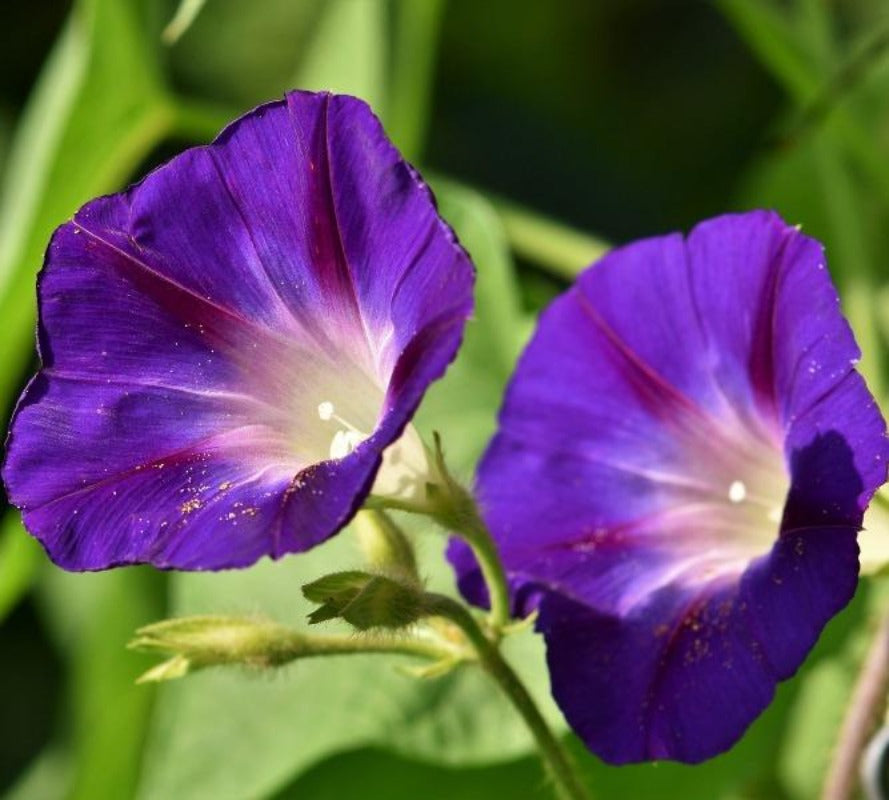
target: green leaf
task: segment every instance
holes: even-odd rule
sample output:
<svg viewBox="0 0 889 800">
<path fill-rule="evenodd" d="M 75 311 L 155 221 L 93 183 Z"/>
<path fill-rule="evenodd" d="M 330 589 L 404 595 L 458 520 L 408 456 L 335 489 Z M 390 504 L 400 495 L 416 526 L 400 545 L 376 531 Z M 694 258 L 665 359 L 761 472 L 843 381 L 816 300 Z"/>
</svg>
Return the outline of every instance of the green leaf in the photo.
<svg viewBox="0 0 889 800">
<path fill-rule="evenodd" d="M 387 48 L 386 6 L 378 0 L 327 0 L 322 17 L 293 79 L 294 86 L 301 89 L 324 90 L 352 94 L 366 100 L 379 115 L 385 118 L 386 101 L 385 61 Z"/>
<path fill-rule="evenodd" d="M 518 800 L 551 800 L 552 792 L 545 779 L 539 761 L 532 757 L 496 766 L 452 768 L 422 763 L 379 750 L 368 748 L 344 754 L 322 762 L 275 795 L 273 800 L 340 800 L 359 797 L 363 800 L 471 800 L 494 800 L 498 798 L 514 798 Z"/>
<path fill-rule="evenodd" d="M 811 57 L 804 47 L 792 16 L 782 7 L 768 0 L 720 0 L 719 4 L 728 18 L 762 63 L 799 101 L 812 95 L 818 87 L 818 74 L 812 70 Z"/>
<path fill-rule="evenodd" d="M 293 88 L 293 76 L 325 11 L 327 0 L 213 0 L 207 3 L 186 34 L 168 50 L 173 83 L 190 95 L 220 104 L 231 105 L 236 113 L 276 97 Z"/>
<path fill-rule="evenodd" d="M 65 795 L 69 800 L 94 800 L 98 798 L 124 798 L 133 796 L 140 768 L 144 737 L 152 707 L 153 690 L 134 685 L 144 666 L 144 658 L 123 649 L 133 632 L 163 614 L 164 576 L 146 568 L 131 568 L 91 574 L 73 574 L 54 569 L 45 571 L 40 587 L 47 622 L 65 656 L 69 680 L 71 739 L 68 747 L 74 769 L 69 790 Z"/>
<path fill-rule="evenodd" d="M 842 635 L 841 645 L 826 657 L 817 659 L 817 649 L 802 677 L 798 699 L 794 704 L 778 758 L 779 775 L 789 796 L 801 800 L 820 795 L 832 752 L 874 629 L 874 623 L 883 624 L 889 588 L 885 581 L 873 581 L 862 584 L 851 608 L 831 624 L 831 629 Z M 854 613 L 859 619 L 850 619 Z"/>
<path fill-rule="evenodd" d="M 556 276 L 573 281 L 581 271 L 600 258 L 611 248 L 610 244 L 601 239 L 574 229 L 540 214 L 507 201 L 497 200 L 495 204 L 503 224 L 510 245 L 517 255 L 539 265 Z"/>
<path fill-rule="evenodd" d="M 492 205 L 478 193 L 448 181 L 436 180 L 434 187 L 442 216 L 451 224 L 476 265 L 475 313 L 467 325 L 464 341 L 455 363 L 449 369 L 446 378 L 432 387 L 424 400 L 417 418 L 417 427 L 425 434 L 437 430 L 441 433 L 448 465 L 457 469 L 456 476 L 467 478 L 495 429 L 496 416 L 505 386 L 529 329 L 520 307 L 514 267 L 501 221 Z"/>
<path fill-rule="evenodd" d="M 0 195 L 0 316 L 5 330 L 0 342 L 0 397 L 7 401 L 17 385 L 32 350 L 29 345 L 34 329 L 34 279 L 52 230 L 92 196 L 115 189 L 158 142 L 170 125 L 171 115 L 161 93 L 158 77 L 141 37 L 133 4 L 124 0 L 85 0 L 77 4 L 45 68 L 16 132 Z"/>
<path fill-rule="evenodd" d="M 72 770 L 69 754 L 62 748 L 50 746 L 36 757 L 12 787 L 3 794 L 3 800 L 45 800 L 49 798 L 60 798 L 65 796 L 66 788 L 70 785 Z"/>
<path fill-rule="evenodd" d="M 9 511 L 3 519 L 0 529 L 0 622 L 10 612 L 29 589 L 43 558 L 40 546 L 23 530 L 18 511 Z"/>
<path fill-rule="evenodd" d="M 336 752 L 372 744 L 410 756 L 454 764 L 480 764 L 509 759 L 529 752 L 533 745 L 519 718 L 479 670 L 464 668 L 439 679 L 420 681 L 404 675 L 393 667 L 413 662 L 384 656 L 347 655 L 301 662 L 280 670 L 272 680 L 233 670 L 204 670 L 179 683 L 161 686 L 158 713 L 151 735 L 140 798 L 263 797 L 316 762 Z M 324 571 L 355 563 L 359 551 L 348 530 L 311 552 L 275 563 L 264 562 L 246 571 L 174 576 L 173 614 L 260 612 L 284 624 L 301 627 L 311 606 L 299 596 L 297 587 Z M 548 696 L 542 648 L 537 638 L 528 632 L 509 642 L 513 663 L 525 674 L 551 719 L 560 719 Z M 424 574 L 437 569 L 436 585 L 441 579 L 441 539 L 430 532 L 422 546 L 432 558 L 421 564 Z M 331 621 L 332 631 L 350 630 Z"/>
<path fill-rule="evenodd" d="M 793 148 L 799 141 L 824 130 L 854 161 L 870 183 L 881 192 L 884 203 L 889 202 L 889 162 L 886 158 L 881 137 L 872 135 L 885 121 L 887 110 L 887 83 L 885 75 L 874 83 L 869 96 L 864 80 L 850 80 L 848 74 L 863 74 L 871 64 L 865 60 L 862 67 L 856 62 L 861 52 L 867 53 L 872 42 L 869 28 L 845 54 L 837 54 L 834 40 L 840 36 L 833 29 L 829 6 L 822 3 L 801 2 L 784 9 L 766 0 L 721 0 L 720 5 L 741 37 L 787 92 L 795 107 L 795 118 L 803 117 L 802 128 L 799 122 L 785 134 L 784 148 Z M 825 98 L 829 99 L 829 120 L 823 115 L 807 119 Z M 878 106 L 876 113 L 867 105 Z"/>
<path fill-rule="evenodd" d="M 303 596 L 311 602 L 321 605 L 307 616 L 310 625 L 339 618 L 361 631 L 377 628 L 402 628 L 414 623 L 424 615 L 422 588 L 412 581 L 355 570 L 327 574 L 301 587 Z"/>
<path fill-rule="evenodd" d="M 392 63 L 389 79 L 389 103 L 386 116 L 387 132 L 406 158 L 413 160 L 421 155 L 429 118 L 434 68 L 440 24 L 444 7 L 444 0 L 397 0 L 394 4 L 394 28 L 392 50 Z"/>
<path fill-rule="evenodd" d="M 163 40 L 168 44 L 173 44 L 184 34 L 193 23 L 204 6 L 206 0 L 181 0 L 174 17 L 164 29 L 162 35 Z"/>
<path fill-rule="evenodd" d="M 334 596 L 341 594 L 357 594 L 373 579 L 373 575 L 361 570 L 348 570 L 329 574 L 314 580 L 302 586 L 302 594 L 309 601 L 315 603 L 324 603 Z"/>
</svg>

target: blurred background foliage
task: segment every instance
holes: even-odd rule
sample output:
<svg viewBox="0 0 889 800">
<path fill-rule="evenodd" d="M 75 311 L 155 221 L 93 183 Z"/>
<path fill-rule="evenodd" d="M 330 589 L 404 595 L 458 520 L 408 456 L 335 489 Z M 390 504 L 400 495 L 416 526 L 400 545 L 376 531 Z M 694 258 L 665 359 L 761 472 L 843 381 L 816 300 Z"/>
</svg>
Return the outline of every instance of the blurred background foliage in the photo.
<svg viewBox="0 0 889 800">
<path fill-rule="evenodd" d="M 91 196 L 117 190 L 186 146 L 207 141 L 232 117 L 291 88 L 326 88 L 358 94 L 371 102 L 399 147 L 422 168 L 479 269 L 478 309 L 459 360 L 423 406 L 419 426 L 442 431 L 451 459 L 468 475 L 493 428 L 500 393 L 535 312 L 609 244 L 691 226 L 700 218 L 733 209 L 770 206 L 826 243 L 831 267 L 865 354 L 863 366 L 875 391 L 884 398 L 889 302 L 889 10 L 881 0 L 720 0 L 636 0 L 525 2 L 510 0 L 164 0 L 32 0 L 2 4 L 0 19 L 0 410 L 4 427 L 19 391 L 33 368 L 34 277 L 51 231 Z M 132 683 L 150 662 L 123 649 L 134 628 L 170 613 L 261 612 L 298 624 L 306 612 L 297 596 L 299 583 L 358 559 L 348 532 L 309 555 L 222 575 L 166 575 L 139 568 L 94 575 L 67 575 L 53 568 L 7 510 L 0 533 L 0 795 L 9 800 L 159 798 L 388 798 L 547 798 L 548 790 L 521 725 L 479 677 L 463 671 L 436 682 L 407 678 L 379 657 L 300 665 L 270 677 L 208 672 L 156 691 Z M 889 599 L 882 584 L 869 580 L 848 609 L 831 623 L 800 675 L 781 687 L 775 703 L 731 752 L 697 768 L 667 764 L 608 769 L 573 744 L 596 798 L 809 798 L 817 795 L 845 705 L 878 612 Z M 510 654 L 557 725 L 565 729 L 548 695 L 540 645 L 530 633 L 515 641 Z M 431 582 L 448 588 L 440 533 L 416 532 Z"/>
</svg>

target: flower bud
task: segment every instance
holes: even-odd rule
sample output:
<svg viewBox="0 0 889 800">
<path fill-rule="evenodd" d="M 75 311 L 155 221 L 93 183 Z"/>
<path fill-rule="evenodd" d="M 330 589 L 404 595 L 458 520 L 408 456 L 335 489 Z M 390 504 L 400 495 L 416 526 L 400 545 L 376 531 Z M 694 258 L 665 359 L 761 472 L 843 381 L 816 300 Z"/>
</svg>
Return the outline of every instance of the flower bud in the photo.
<svg viewBox="0 0 889 800">
<path fill-rule="evenodd" d="M 237 663 L 261 667 L 274 666 L 290 658 L 298 644 L 294 638 L 299 636 L 289 629 L 270 621 L 243 617 L 197 616 L 162 621 L 139 629 L 134 640 L 130 642 L 129 648 L 145 652 L 169 654 L 171 658 L 150 670 L 139 678 L 139 682 L 157 682 L 178 678 L 204 667 Z"/>
</svg>

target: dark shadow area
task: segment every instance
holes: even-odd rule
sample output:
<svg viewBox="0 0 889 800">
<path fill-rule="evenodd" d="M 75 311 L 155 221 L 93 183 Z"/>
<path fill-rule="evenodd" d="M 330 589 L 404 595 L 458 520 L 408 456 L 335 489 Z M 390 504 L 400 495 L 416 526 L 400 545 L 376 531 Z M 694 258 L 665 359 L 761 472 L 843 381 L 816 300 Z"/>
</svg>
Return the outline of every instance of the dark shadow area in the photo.
<svg viewBox="0 0 889 800">
<path fill-rule="evenodd" d="M 432 166 L 616 241 L 690 226 L 699 218 L 724 211 L 742 171 L 767 140 L 765 132 L 778 112 L 781 93 L 714 5 L 688 0 L 666 3 L 656 0 L 611 0 L 594 3 L 577 1 L 515 4 L 512 0 L 452 0 L 446 7 L 427 155 Z"/>
<path fill-rule="evenodd" d="M 830 526 L 844 526 L 855 528 L 860 526 L 863 513 L 859 506 L 859 496 L 865 487 L 855 465 L 854 454 L 844 437 L 837 430 L 817 435 L 806 447 L 795 450 L 791 457 L 791 484 L 785 506 L 782 524 L 782 531 Z"/>
<path fill-rule="evenodd" d="M 62 665 L 46 637 L 32 603 L 26 601 L 10 614 L 0 627 L 0 683 L 4 690 L 0 719 L 0 792 L 6 790 L 21 773 L 35 754 L 41 751 L 53 735 L 61 699 Z"/>
</svg>

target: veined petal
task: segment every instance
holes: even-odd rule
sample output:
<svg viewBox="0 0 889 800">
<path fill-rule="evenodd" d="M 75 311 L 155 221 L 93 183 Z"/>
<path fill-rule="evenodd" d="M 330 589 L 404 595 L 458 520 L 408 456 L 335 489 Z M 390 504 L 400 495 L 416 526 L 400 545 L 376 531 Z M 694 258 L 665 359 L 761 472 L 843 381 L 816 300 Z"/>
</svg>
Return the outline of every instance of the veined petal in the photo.
<svg viewBox="0 0 889 800">
<path fill-rule="evenodd" d="M 12 422 L 3 474 L 11 500 L 23 510 L 26 524 L 57 562 L 70 569 L 99 569 L 120 564 L 149 562 L 161 567 L 208 569 L 248 565 L 263 555 L 278 556 L 315 546 L 344 525 L 370 492 L 385 449 L 400 436 L 430 382 L 441 376 L 456 353 L 472 303 L 473 267 L 448 226 L 437 216 L 432 195 L 414 170 L 403 161 L 366 105 L 355 98 L 297 92 L 258 108 L 228 127 L 211 145 L 186 151 L 123 193 L 93 200 L 57 231 L 48 249 L 39 287 L 41 371 L 25 391 Z"/>
<path fill-rule="evenodd" d="M 500 428 L 479 466 L 479 497 L 510 574 L 517 613 L 540 608 L 539 627 L 547 641 L 554 694 L 570 722 L 595 752 L 614 763 L 652 759 L 703 760 L 730 746 L 770 701 L 776 683 L 794 674 L 828 620 L 851 599 L 858 576 L 856 536 L 868 501 L 886 478 L 886 425 L 854 366 L 859 352 L 841 312 L 820 245 L 766 211 L 721 217 L 701 224 L 684 240 L 675 234 L 619 248 L 581 275 L 576 284 L 546 311 L 513 376 L 500 416 Z M 463 592 L 477 603 L 487 602 L 476 565 L 466 548 L 455 544 L 450 551 Z"/>
</svg>

